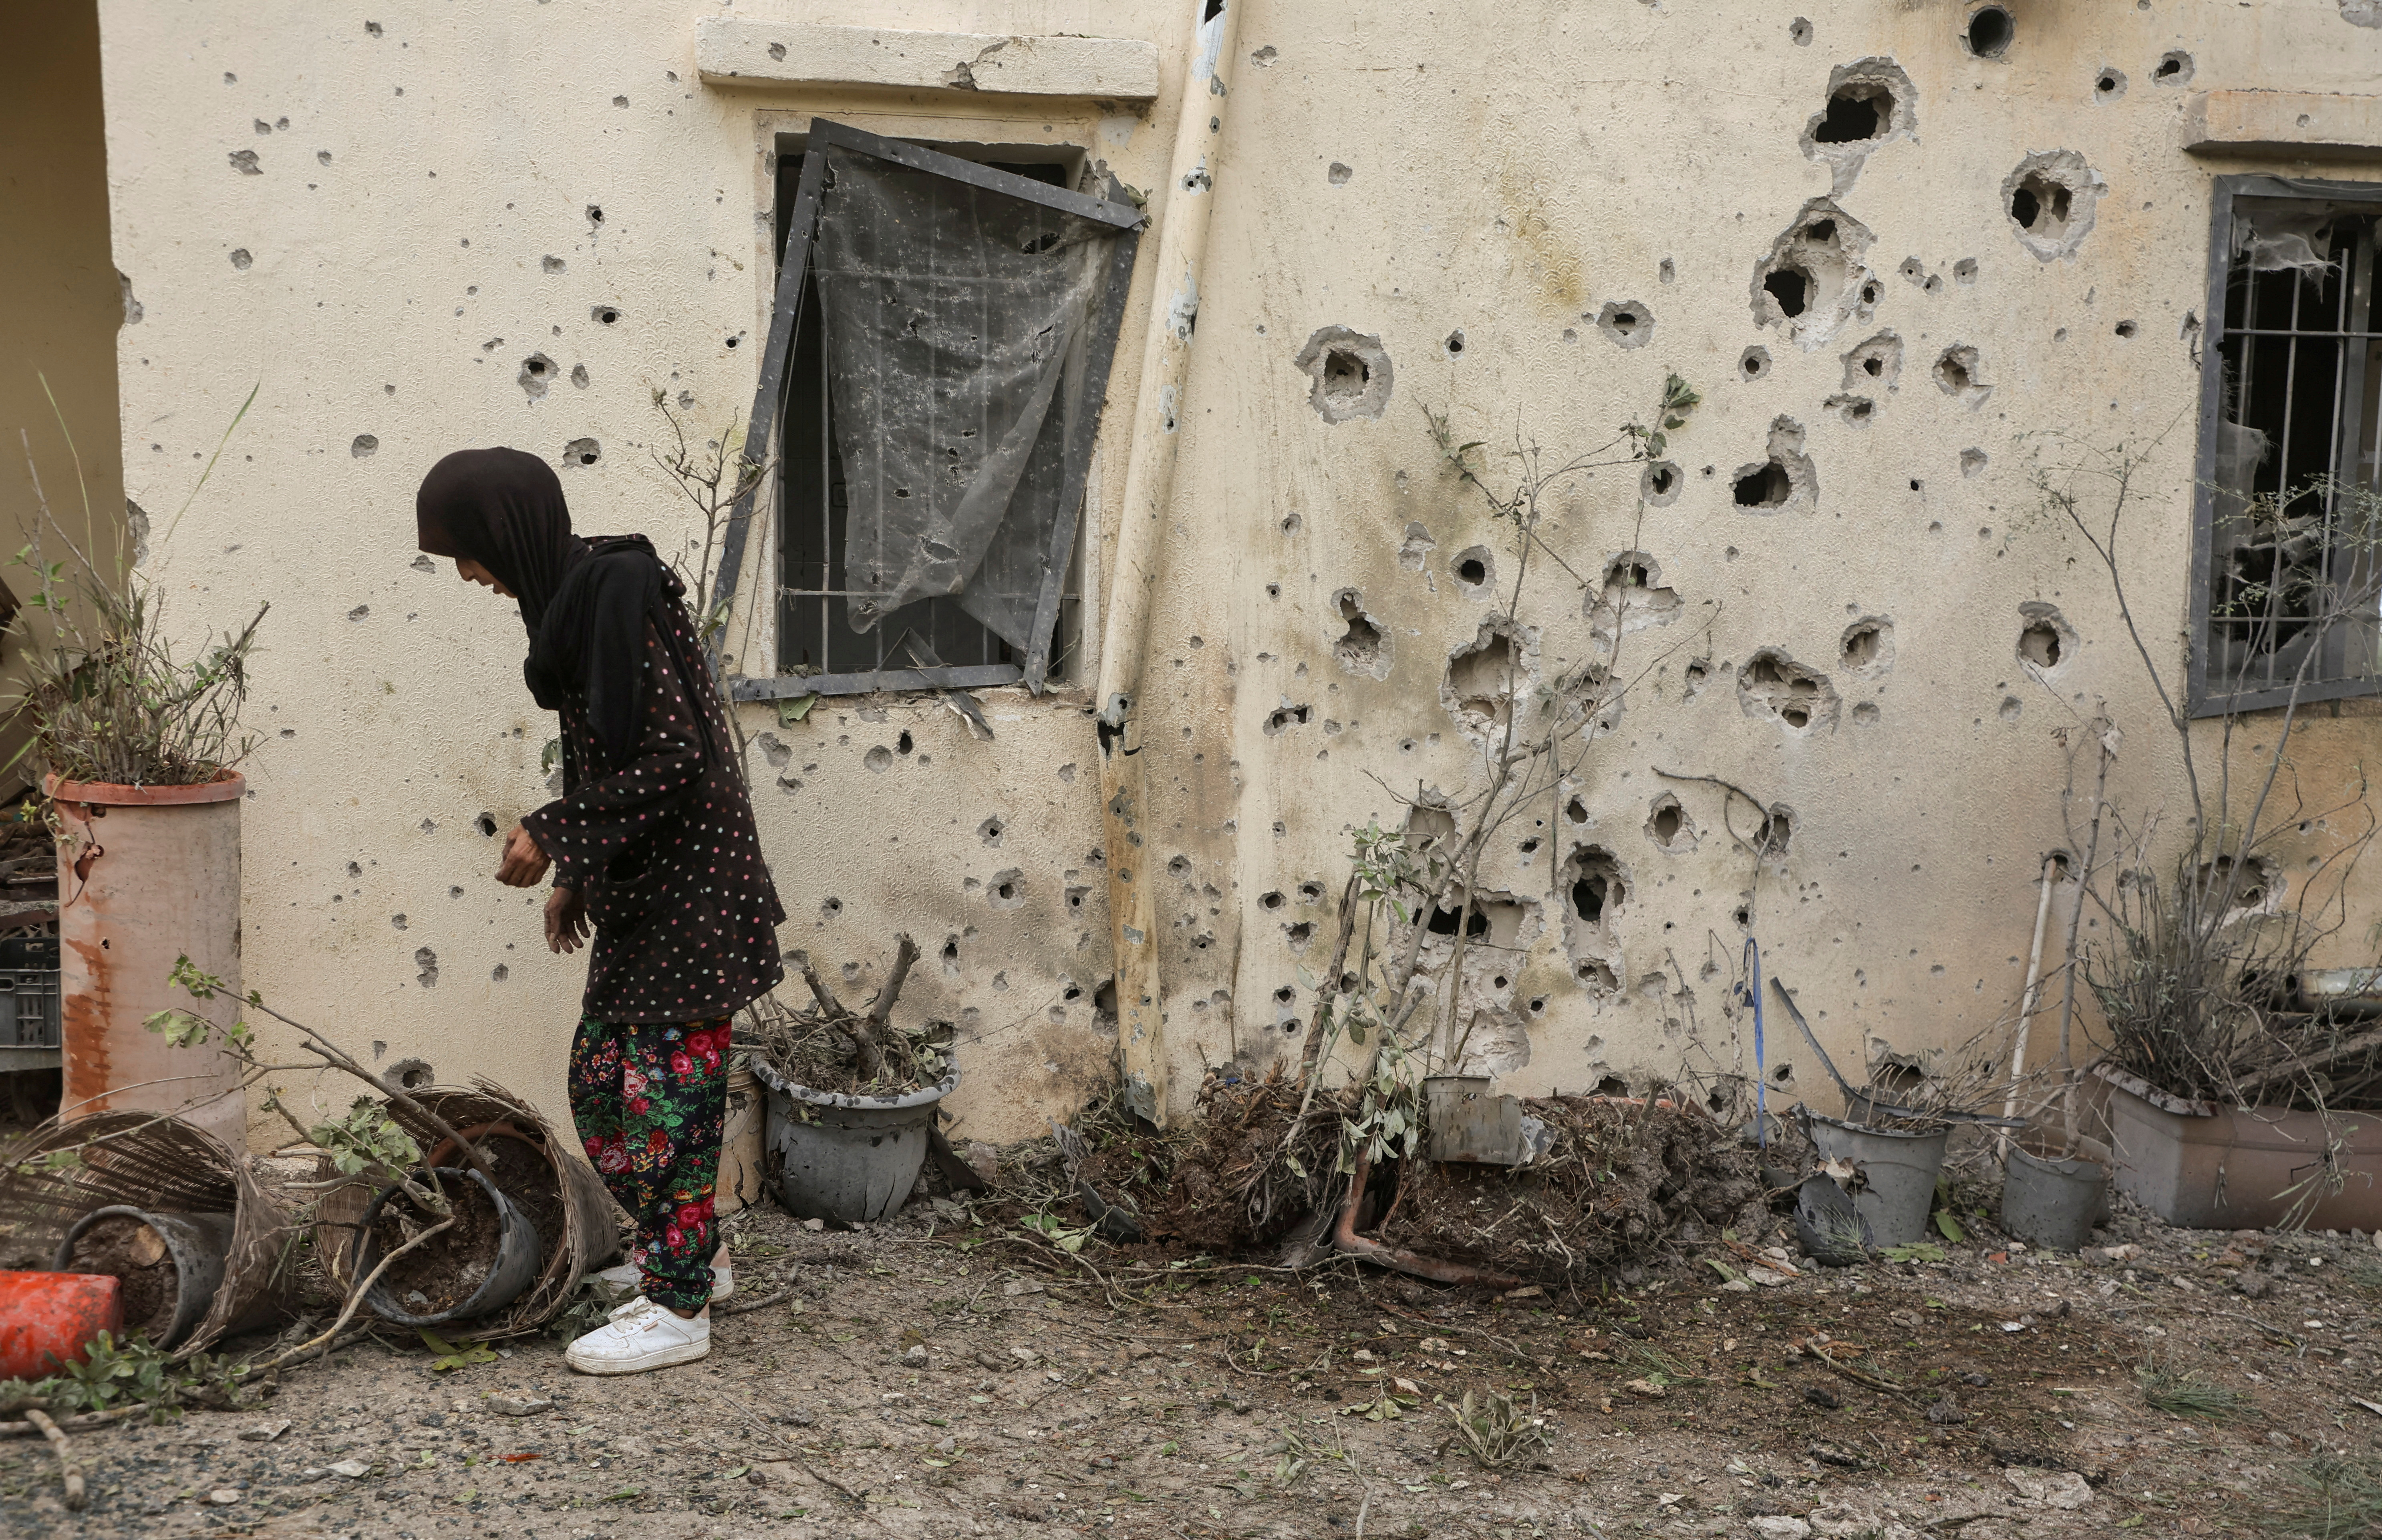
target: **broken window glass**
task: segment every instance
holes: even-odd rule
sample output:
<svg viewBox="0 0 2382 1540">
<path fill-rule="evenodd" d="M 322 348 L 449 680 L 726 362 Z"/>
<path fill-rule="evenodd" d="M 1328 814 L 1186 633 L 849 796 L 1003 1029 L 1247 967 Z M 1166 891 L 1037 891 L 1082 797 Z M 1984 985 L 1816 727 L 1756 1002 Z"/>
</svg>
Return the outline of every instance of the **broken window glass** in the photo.
<svg viewBox="0 0 2382 1540">
<path fill-rule="evenodd" d="M 815 119 L 806 144 L 780 160 L 785 259 L 747 453 L 755 442 L 776 449 L 780 519 L 779 678 L 735 680 L 737 698 L 1025 682 L 1039 690 L 1050 675 L 1074 556 L 1078 509 L 1141 217 L 1135 208 L 1067 189 L 1061 164 L 984 165 Z"/>
<path fill-rule="evenodd" d="M 2377 203 L 2368 198 L 2261 196 L 2253 192 L 2231 198 L 2218 294 L 2212 296 L 2215 412 L 2203 440 L 2202 571 L 2193 704 L 2198 714 L 2372 692 L 2377 686 L 2377 540 L 2382 540 L 2382 479 L 2377 479 L 2377 441 L 2382 441 L 2382 296 L 2375 283 Z M 2306 191 L 2312 185 L 2263 177 L 2234 179 L 2265 192 Z"/>
</svg>

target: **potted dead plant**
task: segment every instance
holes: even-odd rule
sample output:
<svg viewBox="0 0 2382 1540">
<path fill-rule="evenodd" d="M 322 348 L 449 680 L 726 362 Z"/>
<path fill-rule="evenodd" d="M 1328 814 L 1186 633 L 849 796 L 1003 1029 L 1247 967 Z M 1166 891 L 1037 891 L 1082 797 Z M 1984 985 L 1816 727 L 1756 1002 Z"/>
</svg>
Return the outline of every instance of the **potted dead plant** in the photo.
<svg viewBox="0 0 2382 1540">
<path fill-rule="evenodd" d="M 256 741 L 239 723 L 248 686 L 247 663 L 266 605 L 239 629 L 178 645 L 164 624 L 157 588 L 125 561 L 121 528 L 101 525 L 85 498 L 79 535 L 55 518 L 34 475 L 38 526 L 15 564 L 30 575 L 29 592 L 12 625 L 24 687 L 12 714 L 30 737 L 20 752 L 42 770 L 58 855 L 63 1109 L 69 1117 L 110 1110 L 173 1110 L 237 1151 L 245 1148 L 247 1131 L 239 1065 L 215 1047 L 176 1045 L 143 1030 L 146 1019 L 174 1003 L 169 975 L 183 953 L 237 994 L 239 981 L 240 803 L 246 785 L 236 768 Z"/>
<path fill-rule="evenodd" d="M 767 995 L 745 1009 L 737 1054 L 767 1091 L 765 1144 L 781 1202 L 795 1216 L 849 1225 L 878 1220 L 896 1211 L 910 1195 L 925 1162 L 938 1105 L 958 1083 L 948 1023 L 894 1024 L 890 1013 L 919 950 L 903 934 L 887 983 L 866 1011 L 853 1011 L 840 1001 L 807 959 L 801 966 L 816 1008 L 795 1012 Z"/>
</svg>

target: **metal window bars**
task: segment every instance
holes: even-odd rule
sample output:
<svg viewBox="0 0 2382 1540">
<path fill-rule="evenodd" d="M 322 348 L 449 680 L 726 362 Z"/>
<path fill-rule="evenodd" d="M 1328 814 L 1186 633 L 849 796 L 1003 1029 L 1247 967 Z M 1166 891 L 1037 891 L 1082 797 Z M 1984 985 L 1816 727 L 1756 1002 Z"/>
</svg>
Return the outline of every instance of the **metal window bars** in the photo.
<svg viewBox="0 0 2382 1540">
<path fill-rule="evenodd" d="M 1138 209 L 823 119 L 812 120 L 786 225 L 772 313 L 743 453 L 749 461 L 764 462 L 782 421 L 787 434 L 772 477 L 781 532 L 778 666 L 773 677 L 731 677 L 731 700 L 1021 684 L 1038 693 L 1048 686 L 1059 619 L 1074 601 L 1067 589 L 1088 466 L 1143 218 Z M 1110 247 L 1061 392 L 1072 398 L 1049 408 L 1058 438 L 1056 495 L 1031 592 L 1035 601 L 1024 659 L 944 594 L 897 608 L 864 632 L 844 624 L 850 606 L 872 597 L 854 587 L 848 572 L 844 480 L 833 428 L 831 373 L 812 255 L 822 214 L 822 193 L 829 149 L 841 151 L 1050 211 L 1100 232 Z M 723 605 L 733 605 L 744 561 L 757 490 L 734 510 L 724 540 L 717 591 Z M 988 337 L 987 352 L 1012 339 Z"/>
<path fill-rule="evenodd" d="M 2382 186 L 2245 175 L 2217 178 L 2213 220 L 2194 535 L 2190 711 L 2199 716 L 2382 691 L 2378 653 L 2376 509 L 2382 502 L 2382 287 L 2376 284 L 2376 214 L 2382 214 Z"/>
</svg>

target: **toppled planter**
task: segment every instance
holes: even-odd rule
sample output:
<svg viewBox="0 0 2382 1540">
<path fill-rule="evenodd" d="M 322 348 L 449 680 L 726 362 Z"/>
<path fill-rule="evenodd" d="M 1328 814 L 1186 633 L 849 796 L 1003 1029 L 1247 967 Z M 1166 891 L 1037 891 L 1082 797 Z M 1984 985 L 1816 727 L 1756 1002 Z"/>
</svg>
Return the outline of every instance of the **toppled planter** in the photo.
<svg viewBox="0 0 2382 1540">
<path fill-rule="evenodd" d="M 2271 1107 L 2235 1108 L 2173 1096 L 2106 1063 L 2093 1071 L 2108 1088 L 2106 1119 L 2116 1167 L 2115 1185 L 2171 1225 L 2213 1228 L 2263 1228 L 2279 1226 L 2322 1229 L 2382 1228 L 2382 1113 L 2296 1111 Z"/>
<path fill-rule="evenodd" d="M 292 1216 L 258 1180 L 247 1160 L 193 1124 L 148 1113 L 117 1112 L 38 1127 L 0 1157 L 0 1234 L 6 1235 L 6 1261 L 28 1266 L 55 1266 L 81 1221 L 104 1209 L 142 1216 L 117 1248 L 130 1298 L 158 1303 L 170 1287 L 177 1309 L 166 1318 L 184 1350 L 203 1349 L 228 1332 L 253 1328 L 284 1314 L 297 1289 L 298 1235 Z M 138 1236 L 142 1223 L 172 1223 L 178 1216 L 222 1237 L 219 1263 L 177 1257 L 169 1240 L 162 1256 Z M 180 1316 L 184 1268 L 202 1272 L 219 1266 L 218 1282 L 204 1287 L 203 1304 L 195 1321 Z M 39 1158 L 46 1153 L 73 1150 L 78 1159 L 52 1169 Z M 154 1326 L 153 1319 L 127 1319 L 128 1327 Z"/>
<path fill-rule="evenodd" d="M 377 1315 L 401 1325 L 424 1326 L 485 1316 L 511 1304 L 536 1278 L 541 1259 L 537 1233 L 523 1207 L 476 1169 L 439 1167 L 412 1173 L 415 1183 L 435 1179 L 453 1211 L 452 1228 L 400 1253 L 407 1235 L 436 1222 L 432 1215 L 408 1214 L 403 1187 L 393 1185 L 377 1194 L 362 1215 L 350 1271 L 357 1278 L 369 1277 L 385 1255 L 394 1259 L 365 1292 L 365 1304 Z"/>
<path fill-rule="evenodd" d="M 124 1333 L 143 1333 L 154 1347 L 174 1348 L 204 1318 L 221 1285 L 234 1226 L 231 1215 L 163 1213 L 118 1204 L 92 1210 L 77 1221 L 58 1248 L 54 1265 L 61 1272 L 109 1275 L 119 1279 Z"/>
</svg>

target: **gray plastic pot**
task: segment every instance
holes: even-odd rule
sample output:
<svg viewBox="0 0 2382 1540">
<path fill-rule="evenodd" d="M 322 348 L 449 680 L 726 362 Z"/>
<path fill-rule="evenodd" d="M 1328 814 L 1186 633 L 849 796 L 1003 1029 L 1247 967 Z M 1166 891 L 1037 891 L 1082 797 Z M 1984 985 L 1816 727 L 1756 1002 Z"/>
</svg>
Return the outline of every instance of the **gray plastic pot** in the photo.
<svg viewBox="0 0 2382 1540">
<path fill-rule="evenodd" d="M 206 1315 L 222 1283 L 235 1217 L 228 1214 L 191 1214 L 149 1211 L 128 1205 L 108 1205 L 92 1210 L 75 1222 L 57 1250 L 54 1265 L 59 1271 L 68 1271 L 78 1241 L 93 1224 L 111 1217 L 127 1217 L 145 1225 L 161 1238 L 177 1272 L 177 1295 L 167 1326 L 151 1338 L 153 1347 L 169 1348 L 180 1342 Z M 128 1333 L 142 1324 L 127 1321 Z"/>
<path fill-rule="evenodd" d="M 1844 1161 L 1855 1169 L 1847 1188 L 1872 1246 L 1885 1247 L 1917 1242 L 1927 1238 L 1927 1219 L 1949 1135 L 1948 1126 L 1923 1132 L 1865 1128 L 1805 1110 L 1806 1126 L 1823 1161 Z"/>
<path fill-rule="evenodd" d="M 794 1216 L 849 1226 L 878 1220 L 898 1210 L 913 1192 L 925 1160 L 936 1106 L 959 1082 L 956 1064 L 938 1084 L 905 1094 L 880 1096 L 817 1092 L 792 1082 L 755 1059 L 751 1069 L 767 1092 L 763 1138 L 782 1204 Z"/>
<path fill-rule="evenodd" d="M 2006 1233 L 2050 1250 L 2074 1251 L 2085 1244 L 2095 1223 L 2106 1217 L 2110 1172 L 2107 1148 L 2092 1140 L 2079 1140 L 2073 1153 L 2062 1155 L 2056 1142 L 2032 1132 L 2009 1149 L 2001 1202 L 2001 1225 Z"/>
<path fill-rule="evenodd" d="M 499 1219 L 498 1254 L 473 1292 L 449 1308 L 420 1314 L 405 1308 L 386 1277 L 374 1283 L 365 1295 L 365 1305 L 380 1317 L 399 1325 L 424 1326 L 473 1318 L 507 1307 L 535 1281 L 541 1264 L 541 1244 L 527 1213 L 476 1169 L 442 1167 L 415 1176 L 432 1175 L 447 1185 L 466 1180 L 475 1184 L 492 1200 Z M 380 1260 L 374 1230 L 383 1206 L 399 1189 L 395 1185 L 377 1193 L 362 1216 L 349 1276 L 360 1279 L 371 1274 Z"/>
</svg>

